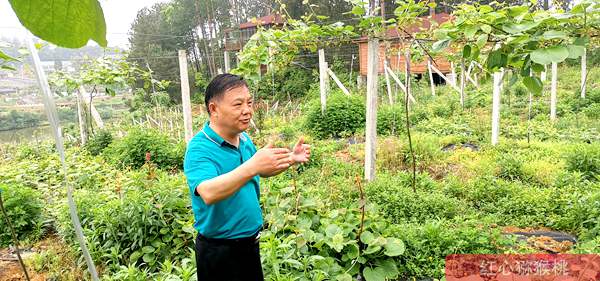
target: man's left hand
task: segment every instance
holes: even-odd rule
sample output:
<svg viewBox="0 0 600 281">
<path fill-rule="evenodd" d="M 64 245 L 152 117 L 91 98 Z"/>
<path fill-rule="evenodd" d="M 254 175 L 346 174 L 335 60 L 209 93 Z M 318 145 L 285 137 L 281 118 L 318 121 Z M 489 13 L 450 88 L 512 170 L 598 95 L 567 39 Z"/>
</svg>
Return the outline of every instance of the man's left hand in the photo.
<svg viewBox="0 0 600 281">
<path fill-rule="evenodd" d="M 311 150 L 311 146 L 307 144 L 304 144 L 304 139 L 305 138 L 301 137 L 300 138 L 294 147 L 291 153 L 291 160 L 295 163 L 305 163 L 309 161 Z"/>
</svg>

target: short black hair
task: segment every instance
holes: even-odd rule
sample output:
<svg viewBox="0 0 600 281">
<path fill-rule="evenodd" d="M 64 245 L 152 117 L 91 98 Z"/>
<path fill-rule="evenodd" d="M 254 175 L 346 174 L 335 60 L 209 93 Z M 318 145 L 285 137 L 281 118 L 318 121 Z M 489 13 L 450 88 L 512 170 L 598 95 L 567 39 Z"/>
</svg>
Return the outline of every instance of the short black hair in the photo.
<svg viewBox="0 0 600 281">
<path fill-rule="evenodd" d="M 211 81 L 206 88 L 205 93 L 205 103 L 206 109 L 210 116 L 209 105 L 210 101 L 216 98 L 221 98 L 226 91 L 235 88 L 243 86 L 247 87 L 247 84 L 243 77 L 232 74 L 227 73 L 223 74 L 220 74 L 214 77 Z"/>
</svg>

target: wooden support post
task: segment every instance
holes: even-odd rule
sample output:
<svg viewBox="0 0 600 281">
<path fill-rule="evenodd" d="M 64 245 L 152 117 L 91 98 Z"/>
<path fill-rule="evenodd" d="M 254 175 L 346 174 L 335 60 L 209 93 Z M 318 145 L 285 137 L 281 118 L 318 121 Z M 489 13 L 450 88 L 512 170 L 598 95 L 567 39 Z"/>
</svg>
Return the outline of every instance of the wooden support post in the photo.
<svg viewBox="0 0 600 281">
<path fill-rule="evenodd" d="M 371 181 L 375 179 L 376 157 L 377 141 L 376 143 L 377 133 L 376 127 L 377 115 L 377 106 L 378 74 L 378 65 L 379 43 L 378 39 L 371 39 L 368 41 L 367 68 L 367 93 L 366 116 L 366 133 L 365 156 L 365 178 L 367 181 Z"/>
<path fill-rule="evenodd" d="M 586 96 L 586 90 L 587 70 L 587 49 L 584 48 L 584 50 L 583 54 L 581 58 L 581 98 L 585 98 Z"/>
<path fill-rule="evenodd" d="M 83 86 L 80 86 L 79 89 L 80 93 L 84 96 L 84 100 L 86 104 L 86 106 L 89 106 L 92 117 L 97 126 L 101 129 L 104 128 L 104 124 L 102 119 L 99 113 L 96 109 L 92 102 L 92 93 L 88 94 Z"/>
<path fill-rule="evenodd" d="M 502 86 L 503 75 L 504 71 L 502 70 L 501 72 L 497 72 L 493 74 L 493 91 L 492 114 L 492 132 L 491 141 L 492 145 L 496 145 L 498 143 L 499 135 L 500 111 L 500 97 Z"/>
<path fill-rule="evenodd" d="M 387 71 L 388 65 L 388 61 L 386 60 L 384 60 L 384 74 L 386 82 L 387 91 L 388 95 L 389 103 L 392 104 L 394 103 L 394 99 L 393 98 L 391 85 L 390 81 L 389 74 Z"/>
<path fill-rule="evenodd" d="M 320 90 L 321 110 L 323 114 L 326 108 L 327 90 L 327 84 L 328 74 L 327 74 L 324 50 L 319 48 L 318 52 L 319 60 L 319 82 Z"/>
<path fill-rule="evenodd" d="M 551 68 L 551 89 L 550 110 L 550 119 L 555 121 L 556 117 L 556 112 L 557 92 L 557 63 L 552 63 Z"/>
<path fill-rule="evenodd" d="M 76 91 L 77 109 L 79 125 L 81 141 L 81 146 L 86 145 L 88 138 L 88 129 L 86 120 L 85 115 L 85 108 L 83 100 L 83 98 L 80 92 Z"/>
<path fill-rule="evenodd" d="M 430 57 L 427 61 L 427 65 L 428 69 L 430 83 L 431 93 L 434 97 L 436 95 L 435 92 L 435 85 L 433 77 L 433 72 L 431 66 L 431 61 Z"/>
<path fill-rule="evenodd" d="M 182 107 L 184 126 L 185 140 L 187 144 L 193 136 L 192 119 L 191 107 L 190 96 L 190 90 L 188 76 L 187 56 L 185 50 L 179 50 L 179 63 L 180 75 L 181 87 L 182 103 Z"/>
<path fill-rule="evenodd" d="M 328 66 L 326 70 L 328 75 L 333 79 L 337 86 L 341 89 L 343 93 L 349 96 L 350 96 L 350 92 L 349 91 L 341 82 L 335 74 Z"/>
<path fill-rule="evenodd" d="M 228 51 L 224 51 L 224 62 L 225 72 L 228 73 L 230 72 L 230 58 L 229 53 Z"/>
</svg>

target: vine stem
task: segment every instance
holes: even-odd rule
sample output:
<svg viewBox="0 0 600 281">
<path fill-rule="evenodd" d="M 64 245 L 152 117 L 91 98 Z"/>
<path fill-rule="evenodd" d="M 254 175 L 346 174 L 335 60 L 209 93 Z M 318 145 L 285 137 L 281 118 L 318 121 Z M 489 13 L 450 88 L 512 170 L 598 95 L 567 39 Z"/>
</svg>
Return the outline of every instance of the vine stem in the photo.
<svg viewBox="0 0 600 281">
<path fill-rule="evenodd" d="M 20 254 L 19 243 L 15 231 L 11 222 L 5 210 L 2 198 L 2 192 L 0 189 L 0 209 L 2 212 L 5 218 L 6 222 L 10 229 L 13 241 L 15 244 L 16 252 L 18 259 L 19 262 L 27 280 L 29 281 L 30 279 L 25 265 Z"/>
<path fill-rule="evenodd" d="M 357 175 L 356 178 L 356 183 L 359 189 L 360 198 L 359 203 L 359 205 L 361 213 L 361 217 L 359 231 L 357 237 L 358 242 L 360 245 L 360 237 L 363 231 L 365 216 L 365 209 L 366 201 L 362 184 L 361 178 Z M 360 246 L 359 248 L 359 256 L 360 254 Z"/>
</svg>

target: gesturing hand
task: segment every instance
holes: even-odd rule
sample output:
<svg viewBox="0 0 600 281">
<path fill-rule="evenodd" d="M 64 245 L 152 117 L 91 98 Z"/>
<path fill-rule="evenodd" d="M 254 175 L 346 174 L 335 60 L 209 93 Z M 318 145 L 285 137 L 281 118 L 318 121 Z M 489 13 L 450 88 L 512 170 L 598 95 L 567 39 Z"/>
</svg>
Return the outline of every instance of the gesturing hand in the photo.
<svg viewBox="0 0 600 281">
<path fill-rule="evenodd" d="M 273 173 L 287 168 L 291 165 L 289 157 L 290 153 L 289 149 L 285 148 L 274 148 L 271 140 L 266 146 L 258 150 L 252 157 L 249 161 L 250 166 L 254 172 L 254 174 L 263 175 L 268 175 Z"/>
<path fill-rule="evenodd" d="M 304 138 L 302 137 L 301 136 L 297 143 L 294 147 L 291 156 L 293 162 L 296 163 L 305 163 L 309 161 L 311 150 L 311 146 L 307 144 L 304 144 Z"/>
</svg>

